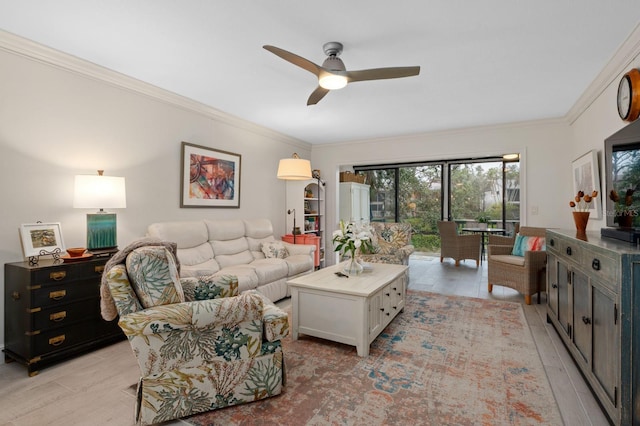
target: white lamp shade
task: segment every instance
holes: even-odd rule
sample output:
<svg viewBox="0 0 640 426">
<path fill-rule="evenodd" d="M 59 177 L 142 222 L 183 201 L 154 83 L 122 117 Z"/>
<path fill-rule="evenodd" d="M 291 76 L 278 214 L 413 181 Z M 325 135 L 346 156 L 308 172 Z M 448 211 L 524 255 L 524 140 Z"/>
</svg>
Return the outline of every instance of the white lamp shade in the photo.
<svg viewBox="0 0 640 426">
<path fill-rule="evenodd" d="M 312 175 L 310 161 L 308 160 L 297 158 L 288 158 L 280 160 L 277 174 L 277 178 L 287 180 L 304 180 L 311 179 Z"/>
<path fill-rule="evenodd" d="M 126 208 L 126 202 L 125 177 L 118 177 L 94 175 L 75 175 L 75 182 L 74 197 L 73 208 L 96 208 L 100 209 L 109 208 Z"/>
</svg>

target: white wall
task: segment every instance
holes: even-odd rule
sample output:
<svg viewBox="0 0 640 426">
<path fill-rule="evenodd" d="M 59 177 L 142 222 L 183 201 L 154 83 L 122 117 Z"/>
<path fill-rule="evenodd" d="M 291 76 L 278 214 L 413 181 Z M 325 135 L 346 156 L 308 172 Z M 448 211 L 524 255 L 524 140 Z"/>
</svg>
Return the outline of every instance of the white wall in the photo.
<svg viewBox="0 0 640 426">
<path fill-rule="evenodd" d="M 590 217 L 587 229 L 597 231 L 606 226 L 606 220 L 604 213 L 606 195 L 606 167 L 604 163 L 604 139 L 628 124 L 620 119 L 617 112 L 616 98 L 619 80 L 629 69 L 640 67 L 640 58 L 636 55 L 628 65 L 624 65 L 621 71 L 614 73 L 606 82 L 601 93 L 580 115 L 571 125 L 573 145 L 571 153 L 571 158 L 575 159 L 593 149 L 597 150 L 599 162 L 601 196 L 599 202 L 602 203 L 603 214 L 600 220 Z"/>
<path fill-rule="evenodd" d="M 572 145 L 568 123 L 563 120 L 550 120 L 493 127 L 466 129 L 455 131 L 327 145 L 313 146 L 312 165 L 320 169 L 327 184 L 327 225 L 329 230 L 338 228 L 337 201 L 338 172 L 346 166 L 366 164 L 387 164 L 397 162 L 421 161 L 490 156 L 516 152 L 521 154 L 521 215 L 522 223 L 529 226 L 566 227 L 571 225 L 572 217 L 569 213 L 568 203 L 571 196 L 571 168 L 570 157 Z M 326 249 L 329 254 L 332 249 L 329 241 Z"/>
<path fill-rule="evenodd" d="M 0 32 L 0 159 L 0 264 L 24 260 L 18 230 L 19 224 L 37 222 L 61 222 L 66 247 L 86 246 L 86 210 L 72 209 L 73 181 L 75 174 L 92 174 L 103 168 L 106 175 L 126 177 L 127 209 L 117 210 L 119 247 L 145 234 L 147 225 L 155 221 L 267 217 L 272 220 L 276 236 L 285 233 L 285 182 L 276 178 L 278 160 L 297 151 L 303 159 L 311 156 L 311 145 L 224 115 L 214 110 L 55 52 L 14 38 L 3 39 Z M 180 208 L 180 152 L 183 141 L 241 154 L 240 209 Z M 4 345 L 4 290 L 0 298 L 0 347 Z M 0 282 L 4 284 L 4 268 L 0 268 Z"/>
</svg>

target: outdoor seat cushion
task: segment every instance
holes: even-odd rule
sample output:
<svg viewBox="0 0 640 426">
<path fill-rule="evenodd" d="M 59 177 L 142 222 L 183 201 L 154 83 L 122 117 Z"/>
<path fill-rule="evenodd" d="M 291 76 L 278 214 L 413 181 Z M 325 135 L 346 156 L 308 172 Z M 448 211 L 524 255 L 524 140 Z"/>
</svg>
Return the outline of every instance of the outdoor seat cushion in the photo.
<svg viewBox="0 0 640 426">
<path fill-rule="evenodd" d="M 520 266 L 524 266 L 525 262 L 525 258 L 521 256 L 507 255 L 491 255 L 491 261 L 506 263 L 515 265 Z"/>
</svg>

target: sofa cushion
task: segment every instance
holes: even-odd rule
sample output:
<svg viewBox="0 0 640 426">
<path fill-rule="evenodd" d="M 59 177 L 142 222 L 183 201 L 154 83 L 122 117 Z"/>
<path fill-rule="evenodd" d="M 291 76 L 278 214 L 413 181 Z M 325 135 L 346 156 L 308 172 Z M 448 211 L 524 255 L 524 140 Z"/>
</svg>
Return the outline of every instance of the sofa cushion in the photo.
<svg viewBox="0 0 640 426">
<path fill-rule="evenodd" d="M 264 284 L 287 277 L 289 272 L 289 268 L 286 262 L 283 259 L 272 258 L 268 259 L 261 259 L 253 261 L 250 265 L 255 268 L 256 275 L 258 276 L 258 285 Z"/>
<path fill-rule="evenodd" d="M 377 253 L 384 254 L 394 254 L 395 251 L 410 243 L 411 225 L 406 223 L 382 223 L 376 222 L 372 224 L 373 231 L 372 241 Z"/>
<path fill-rule="evenodd" d="M 246 237 L 249 247 L 249 248 L 255 259 L 260 259 L 265 258 L 265 254 L 262 250 L 263 245 L 276 241 L 272 236 L 268 236 L 270 237 L 260 238 Z"/>
<path fill-rule="evenodd" d="M 261 250 L 267 260 L 271 258 L 283 259 L 287 257 L 288 253 L 284 245 L 281 241 L 271 241 L 262 243 Z"/>
<path fill-rule="evenodd" d="M 249 250 L 248 243 L 245 237 L 229 240 L 213 240 L 211 243 L 216 260 L 222 269 L 223 268 L 239 264 L 247 264 L 253 261 L 254 257 Z"/>
<path fill-rule="evenodd" d="M 218 263 L 213 258 L 207 261 L 196 265 L 189 265 L 181 264 L 180 277 L 195 277 L 205 275 L 210 275 L 219 271 L 220 267 Z"/>
<path fill-rule="evenodd" d="M 222 270 L 230 266 L 239 265 L 245 265 L 250 263 L 255 260 L 250 251 L 246 250 L 236 254 L 222 255 L 217 255 L 216 259 Z"/>
<path fill-rule="evenodd" d="M 134 250 L 126 257 L 126 267 L 130 282 L 141 303 L 144 308 L 162 305 L 184 302 L 185 299 L 179 278 L 176 263 L 170 251 L 161 246 L 144 246 Z"/>
<path fill-rule="evenodd" d="M 181 221 L 179 222 L 169 222 L 155 223 L 148 226 L 147 233 L 149 236 L 158 238 L 162 240 L 174 242 L 177 244 L 177 248 L 181 250 L 200 246 L 208 243 L 209 239 L 208 230 L 203 221 Z"/>
<path fill-rule="evenodd" d="M 524 266 L 525 260 L 523 256 L 505 255 L 492 255 L 491 257 L 491 261 L 493 261 L 511 264 L 519 266 Z"/>
<path fill-rule="evenodd" d="M 273 236 L 273 228 L 270 220 L 266 219 L 254 219 L 250 220 L 244 220 L 245 228 L 245 235 L 252 238 L 257 239 L 263 239 L 268 237 Z"/>
<path fill-rule="evenodd" d="M 212 271 L 210 273 L 216 272 L 220 269 L 214 259 L 213 249 L 210 243 L 207 242 L 198 246 L 190 248 L 182 248 L 177 251 L 177 256 L 180 261 L 181 267 L 186 266 L 193 266 L 202 265 L 208 263 L 206 268 Z"/>
<path fill-rule="evenodd" d="M 243 220 L 218 220 L 214 221 L 206 220 L 204 222 L 208 231 L 208 241 L 220 241 L 233 240 L 245 237 L 245 226 Z"/>
</svg>

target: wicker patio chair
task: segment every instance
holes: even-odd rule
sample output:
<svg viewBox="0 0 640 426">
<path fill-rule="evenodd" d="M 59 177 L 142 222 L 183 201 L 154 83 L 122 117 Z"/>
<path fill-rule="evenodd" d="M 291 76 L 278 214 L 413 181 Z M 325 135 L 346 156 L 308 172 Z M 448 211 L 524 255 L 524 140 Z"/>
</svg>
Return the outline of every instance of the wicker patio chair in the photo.
<svg viewBox="0 0 640 426">
<path fill-rule="evenodd" d="M 516 223 L 514 227 L 514 231 L 513 235 L 506 236 L 502 235 L 494 234 L 489 234 L 488 239 L 488 245 L 508 245 L 513 246 L 515 239 L 516 234 L 518 234 L 519 230 L 519 223 Z"/>
<path fill-rule="evenodd" d="M 492 292 L 494 284 L 514 289 L 524 295 L 526 305 L 531 304 L 531 296 L 544 290 L 546 259 L 546 251 L 542 250 L 536 251 L 525 251 L 523 256 L 512 256 L 513 245 L 488 245 L 488 291 Z M 545 237 L 546 228 L 521 227 L 518 235 L 534 237 Z"/>
<path fill-rule="evenodd" d="M 455 267 L 459 266 L 460 260 L 470 259 L 476 261 L 476 267 L 480 265 L 481 247 L 481 241 L 482 237 L 480 234 L 458 235 L 457 230 L 457 226 L 455 222 L 447 221 L 438 221 L 438 225 L 441 241 L 441 249 L 440 262 L 442 263 L 444 258 L 453 258 L 455 261 Z"/>
</svg>

